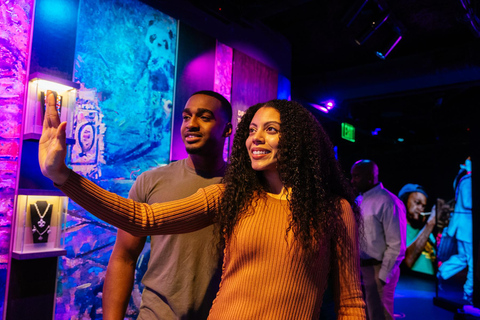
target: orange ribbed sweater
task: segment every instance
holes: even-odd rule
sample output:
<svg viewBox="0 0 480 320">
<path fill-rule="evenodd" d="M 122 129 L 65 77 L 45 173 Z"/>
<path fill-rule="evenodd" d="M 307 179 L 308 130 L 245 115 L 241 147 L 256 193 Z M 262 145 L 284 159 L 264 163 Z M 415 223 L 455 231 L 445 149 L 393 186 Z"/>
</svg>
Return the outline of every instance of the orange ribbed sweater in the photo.
<svg viewBox="0 0 480 320">
<path fill-rule="evenodd" d="M 364 304 L 360 287 L 358 260 L 355 256 L 350 259 L 333 259 L 331 264 L 331 258 L 336 254 L 329 249 L 339 250 L 338 246 L 327 241 L 319 246 L 318 254 L 308 260 L 291 232 L 285 234 L 291 217 L 287 201 L 268 196 L 253 203 L 252 212 L 241 219 L 235 229 L 234 234 L 226 244 L 221 284 L 208 319 L 220 320 L 229 319 L 318 319 L 323 293 L 326 287 L 328 275 L 331 265 L 333 274 L 338 319 L 365 319 Z M 103 220 L 138 236 L 188 232 L 202 228 L 212 223 L 223 189 L 223 185 L 214 185 L 201 189 L 193 195 L 185 199 L 159 204 L 150 205 L 123 198 L 102 189 L 91 182 L 72 172 L 66 183 L 60 187 L 66 195 L 90 212 Z M 351 238 L 356 238 L 357 229 L 351 208 L 347 201 L 342 201 L 343 217 Z"/>
</svg>

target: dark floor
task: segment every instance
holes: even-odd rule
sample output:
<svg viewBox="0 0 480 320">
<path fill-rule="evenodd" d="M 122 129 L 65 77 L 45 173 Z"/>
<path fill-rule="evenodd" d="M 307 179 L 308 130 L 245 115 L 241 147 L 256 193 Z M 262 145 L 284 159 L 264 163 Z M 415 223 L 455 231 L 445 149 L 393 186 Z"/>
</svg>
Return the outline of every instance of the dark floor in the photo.
<svg viewBox="0 0 480 320">
<path fill-rule="evenodd" d="M 415 275 L 402 274 L 396 289 L 395 296 L 395 311 L 396 319 L 409 319 L 413 320 L 418 319 L 431 319 L 433 320 L 454 319 L 455 313 L 443 308 L 452 309 L 452 305 L 441 299 L 436 302 L 443 307 L 442 308 L 434 305 L 434 298 L 436 295 L 436 285 L 434 279 Z M 440 293 L 438 297 L 442 298 L 442 293 Z"/>
</svg>

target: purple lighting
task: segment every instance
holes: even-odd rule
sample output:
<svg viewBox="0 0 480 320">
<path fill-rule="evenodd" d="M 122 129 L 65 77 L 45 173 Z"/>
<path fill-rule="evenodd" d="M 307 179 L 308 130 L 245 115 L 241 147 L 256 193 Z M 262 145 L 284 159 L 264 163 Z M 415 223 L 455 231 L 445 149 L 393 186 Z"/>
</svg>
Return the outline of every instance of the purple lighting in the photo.
<svg viewBox="0 0 480 320">
<path fill-rule="evenodd" d="M 335 107 L 335 101 L 333 100 L 328 100 L 324 101 L 319 103 L 321 104 L 316 104 L 312 103 L 311 106 L 325 113 L 327 113 L 332 109 Z"/>
<path fill-rule="evenodd" d="M 328 113 L 329 111 L 329 109 L 324 106 L 316 104 L 311 104 L 311 106 L 312 106 L 318 110 L 323 111 L 321 112 Z"/>
<path fill-rule="evenodd" d="M 4 284 L 0 288 L 0 319 L 4 313 L 5 292 L 8 285 L 7 276 L 9 265 L 9 256 L 11 232 L 15 232 L 12 228 L 12 218 L 14 214 L 15 197 L 20 150 L 22 143 L 21 138 L 23 129 L 22 118 L 24 110 L 24 96 L 27 83 L 30 54 L 32 19 L 34 4 L 34 0 L 25 0 L 21 1 L 0 1 L 0 39 L 2 46 L 0 53 L 0 76 L 2 85 L 0 87 L 0 283 Z"/>
<path fill-rule="evenodd" d="M 385 59 L 395 47 L 402 38 L 402 36 L 398 36 L 398 37 L 393 43 L 386 51 L 385 53 L 378 51 L 376 53 L 377 56 L 382 59 Z"/>
</svg>

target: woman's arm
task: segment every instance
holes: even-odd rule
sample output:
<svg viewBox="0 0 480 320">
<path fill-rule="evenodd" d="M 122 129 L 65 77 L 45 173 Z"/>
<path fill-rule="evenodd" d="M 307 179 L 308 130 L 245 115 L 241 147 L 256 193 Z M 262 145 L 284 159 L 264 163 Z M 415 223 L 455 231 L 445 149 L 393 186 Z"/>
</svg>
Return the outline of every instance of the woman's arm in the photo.
<svg viewBox="0 0 480 320">
<path fill-rule="evenodd" d="M 65 183 L 58 187 L 72 200 L 97 217 L 136 236 L 143 236 L 157 234 L 174 234 L 192 232 L 203 228 L 213 223 L 213 219 L 219 204 L 219 200 L 223 191 L 223 185 L 214 185 L 200 189 L 193 195 L 183 199 L 150 205 L 124 198 L 101 188 L 94 183 L 72 171 Z"/>
<path fill-rule="evenodd" d="M 335 250 L 331 256 L 333 260 L 332 266 L 333 278 L 333 288 L 334 290 L 337 319 L 348 320 L 354 320 L 366 319 L 365 306 L 361 289 L 360 273 L 359 258 L 358 229 L 351 206 L 346 200 L 341 200 L 342 212 L 342 218 L 344 222 L 346 230 L 346 239 L 343 241 L 338 241 L 334 244 Z M 350 250 L 347 250 L 341 246 L 350 246 Z"/>
<path fill-rule="evenodd" d="M 222 192 L 222 187 L 218 185 L 199 190 L 197 193 L 185 199 L 161 204 L 155 204 L 151 206 L 126 199 L 102 189 L 95 184 L 70 170 L 65 163 L 65 159 L 67 151 L 65 129 L 67 124 L 60 121 L 55 105 L 55 98 L 51 91 L 47 91 L 47 103 L 42 134 L 39 143 L 39 150 L 38 157 L 40 169 L 45 176 L 49 178 L 70 198 L 92 214 L 103 220 L 136 236 L 143 236 L 155 234 L 172 234 L 196 231 L 211 224 Z"/>
</svg>

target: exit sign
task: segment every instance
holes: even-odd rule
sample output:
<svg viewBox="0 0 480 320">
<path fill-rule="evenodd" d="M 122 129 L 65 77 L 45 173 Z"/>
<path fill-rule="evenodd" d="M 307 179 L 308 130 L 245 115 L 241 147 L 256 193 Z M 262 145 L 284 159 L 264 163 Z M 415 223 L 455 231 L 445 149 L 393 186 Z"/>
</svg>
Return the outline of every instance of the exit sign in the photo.
<svg viewBox="0 0 480 320">
<path fill-rule="evenodd" d="M 346 140 L 353 142 L 355 142 L 355 127 L 347 123 L 342 123 L 341 130 L 341 137 Z"/>
</svg>

